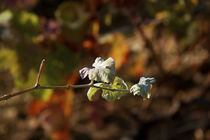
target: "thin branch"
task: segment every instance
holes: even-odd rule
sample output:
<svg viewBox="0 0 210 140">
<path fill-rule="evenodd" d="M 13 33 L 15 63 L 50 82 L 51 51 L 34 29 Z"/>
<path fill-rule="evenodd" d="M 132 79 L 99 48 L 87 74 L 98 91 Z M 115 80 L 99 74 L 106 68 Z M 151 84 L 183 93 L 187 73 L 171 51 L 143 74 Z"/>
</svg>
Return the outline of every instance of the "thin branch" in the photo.
<svg viewBox="0 0 210 140">
<path fill-rule="evenodd" d="M 27 92 L 35 90 L 37 87 L 33 87 L 31 88 L 30 88 L 19 91 L 12 93 L 4 95 L 0 97 L 0 101 L 6 100 L 15 96 L 20 95 Z"/>
<path fill-rule="evenodd" d="M 78 85 L 74 85 L 58 86 L 42 86 L 40 85 L 36 86 L 36 85 L 33 87 L 26 89 L 16 92 L 4 95 L 0 97 L 0 101 L 6 100 L 11 98 L 15 96 L 16 96 L 32 91 L 40 89 L 64 89 L 68 90 L 74 88 L 89 88 L 91 87 L 98 88 L 106 90 L 115 91 L 125 92 L 129 92 L 129 90 L 127 89 L 116 89 L 103 87 L 95 86 L 92 82 L 89 84 Z"/>
<path fill-rule="evenodd" d="M 127 89 L 117 89 L 102 87 L 96 86 L 94 85 L 94 81 L 92 81 L 88 84 L 78 85 L 72 85 L 56 86 L 41 86 L 39 83 L 40 76 L 43 66 L 45 59 L 43 59 L 41 63 L 37 79 L 36 84 L 35 83 L 34 87 L 28 88 L 20 91 L 14 92 L 0 96 L 0 101 L 6 100 L 19 95 L 29 92 L 40 89 L 64 89 L 68 90 L 74 88 L 89 88 L 91 87 L 98 88 L 106 90 L 115 91 L 125 92 L 129 92 L 129 90 Z"/>
</svg>

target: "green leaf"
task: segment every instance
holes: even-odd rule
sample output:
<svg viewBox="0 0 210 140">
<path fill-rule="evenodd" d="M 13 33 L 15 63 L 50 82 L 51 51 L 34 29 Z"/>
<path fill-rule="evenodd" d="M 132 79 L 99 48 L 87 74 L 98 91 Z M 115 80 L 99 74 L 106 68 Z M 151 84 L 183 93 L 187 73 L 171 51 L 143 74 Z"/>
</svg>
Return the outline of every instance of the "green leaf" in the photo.
<svg viewBox="0 0 210 140">
<path fill-rule="evenodd" d="M 112 85 L 112 88 L 117 89 L 128 89 L 128 85 L 124 82 L 124 80 L 119 77 L 116 76 Z"/>
<path fill-rule="evenodd" d="M 89 101 L 93 101 L 93 97 L 96 93 L 96 92 L 100 90 L 100 88 L 96 88 L 93 87 L 89 88 L 89 89 L 87 93 L 87 96 L 89 100 Z M 97 84 L 93 84 L 96 86 L 103 87 L 103 83 L 95 83 Z"/>
<path fill-rule="evenodd" d="M 127 94 L 126 92 L 116 91 L 112 91 L 103 89 L 102 97 L 108 101 L 115 101 L 121 99 L 121 97 L 125 96 Z M 128 87 L 126 83 L 121 78 L 117 77 L 116 76 L 113 83 L 110 87 L 109 85 L 109 88 L 118 89 L 128 89 Z"/>
</svg>

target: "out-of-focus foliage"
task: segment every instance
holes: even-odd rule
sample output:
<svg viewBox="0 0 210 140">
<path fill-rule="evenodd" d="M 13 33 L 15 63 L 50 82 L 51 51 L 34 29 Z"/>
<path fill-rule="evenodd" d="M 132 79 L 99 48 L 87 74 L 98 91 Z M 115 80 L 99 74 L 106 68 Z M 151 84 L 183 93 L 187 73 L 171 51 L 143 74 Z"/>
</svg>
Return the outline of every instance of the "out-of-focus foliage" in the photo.
<svg viewBox="0 0 210 140">
<path fill-rule="evenodd" d="M 40 81 L 40 85 L 53 85 L 76 84 L 90 82 L 79 78 L 78 71 L 84 67 L 90 67 L 96 57 L 107 58 L 111 57 L 115 60 L 116 74 L 127 82 L 129 88 L 139 81 L 139 77 L 155 77 L 157 82 L 153 86 L 150 100 L 143 101 L 141 97 L 132 97 L 130 93 L 119 101 L 106 103 L 103 99 L 94 97 L 100 95 L 107 100 L 114 100 L 118 98 L 118 94 L 104 90 L 101 94 L 93 87 L 87 96 L 94 102 L 89 102 L 85 95 L 89 89 L 77 89 L 73 91 L 47 90 L 41 90 L 12 99 L 0 108 L 0 139 L 7 139 L 58 139 L 97 139 L 107 139 L 111 140 L 122 139 L 177 139 L 181 140 L 192 139 L 198 140 L 205 139 L 210 139 L 209 118 L 210 103 L 209 76 L 210 61 L 209 57 L 210 23 L 210 0 L 0 0 L 0 96 L 5 91 L 11 91 L 15 89 L 23 89 L 33 86 L 36 80 L 40 62 L 43 57 L 47 60 L 42 72 Z M 102 83 L 98 86 L 122 86 L 126 88 L 119 79 L 111 85 Z M 28 106 L 28 113 L 25 111 Z"/>
<path fill-rule="evenodd" d="M 65 38 L 72 42 L 78 43 L 82 41 L 84 37 L 85 34 L 84 29 L 85 31 L 85 26 L 87 23 L 88 19 L 88 15 L 84 10 L 84 8 L 82 4 L 81 3 L 73 2 L 65 2 L 61 4 L 60 4 L 55 14 L 57 19 L 61 22 L 61 29 L 63 32 Z"/>
</svg>

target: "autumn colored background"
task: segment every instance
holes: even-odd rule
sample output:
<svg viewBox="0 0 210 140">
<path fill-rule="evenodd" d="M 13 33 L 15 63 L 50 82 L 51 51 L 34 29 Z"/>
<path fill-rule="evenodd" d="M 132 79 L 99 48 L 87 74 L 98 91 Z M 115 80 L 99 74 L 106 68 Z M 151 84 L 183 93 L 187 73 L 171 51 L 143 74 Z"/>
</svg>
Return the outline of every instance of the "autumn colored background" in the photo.
<svg viewBox="0 0 210 140">
<path fill-rule="evenodd" d="M 40 90 L 15 97 L 0 103 L 0 140 L 66 140 L 70 139 L 75 140 L 205 140 L 210 140 L 210 61 L 209 57 L 210 43 L 210 0 L 0 0 L 0 95 L 31 87 L 35 84 L 40 63 L 42 58 L 46 59 L 40 81 L 42 85 L 89 84 L 88 78 L 82 81 L 77 72 L 84 67 L 90 67 L 97 56 L 104 58 L 113 57 L 116 63 L 116 73 L 131 85 L 137 83 L 141 76 L 156 77 L 156 82 L 153 86 L 151 99 L 143 101 L 141 97 L 129 95 L 116 102 L 107 102 L 99 96 L 92 102 L 88 101 L 86 94 L 88 89 L 62 90 Z"/>
</svg>

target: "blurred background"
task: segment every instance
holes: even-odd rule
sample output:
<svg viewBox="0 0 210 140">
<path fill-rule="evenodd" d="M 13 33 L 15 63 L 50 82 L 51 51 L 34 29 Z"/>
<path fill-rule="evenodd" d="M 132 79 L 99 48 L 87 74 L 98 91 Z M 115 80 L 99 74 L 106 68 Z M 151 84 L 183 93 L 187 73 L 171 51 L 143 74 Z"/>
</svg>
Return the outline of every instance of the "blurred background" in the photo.
<svg viewBox="0 0 210 140">
<path fill-rule="evenodd" d="M 116 102 L 107 102 L 99 96 L 92 102 L 88 101 L 86 94 L 88 89 L 64 90 L 41 90 L 14 97 L 8 100 L 0 102 L 0 140 L 70 140 L 191 140 L 210 140 L 210 61 L 209 57 L 210 43 L 210 0 L 0 0 L 0 95 L 31 87 L 35 84 L 40 63 L 43 57 L 47 60 L 44 66 L 41 76 L 40 85 L 89 84 L 88 78 L 82 81 L 77 72 L 84 67 L 90 67 L 97 56 L 104 58 L 113 57 L 116 63 L 116 73 L 131 85 L 137 83 L 141 76 L 156 78 L 156 82 L 153 86 L 151 99 L 144 101 L 140 97 L 129 95 Z"/>
</svg>

